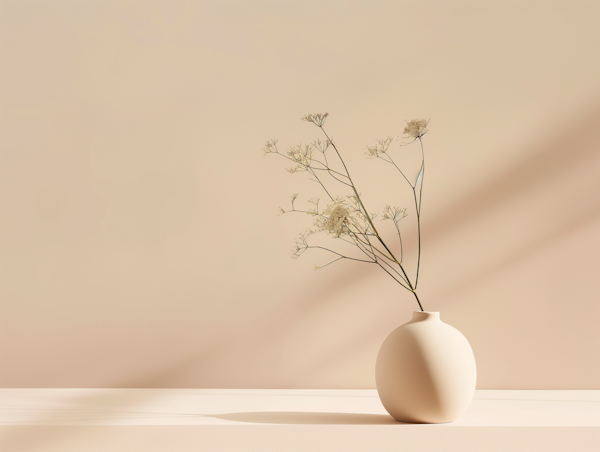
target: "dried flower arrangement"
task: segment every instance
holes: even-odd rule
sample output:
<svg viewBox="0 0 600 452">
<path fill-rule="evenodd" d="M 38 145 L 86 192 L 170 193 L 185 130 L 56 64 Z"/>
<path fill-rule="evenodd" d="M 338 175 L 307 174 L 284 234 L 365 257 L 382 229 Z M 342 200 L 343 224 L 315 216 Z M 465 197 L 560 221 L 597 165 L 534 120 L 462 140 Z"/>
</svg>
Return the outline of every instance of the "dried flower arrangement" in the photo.
<svg viewBox="0 0 600 452">
<path fill-rule="evenodd" d="M 307 210 L 295 209 L 296 193 L 291 196 L 291 210 L 279 209 L 282 214 L 297 212 L 305 213 L 314 217 L 314 227 L 306 230 L 296 239 L 292 254 L 292 258 L 297 258 L 308 249 L 322 249 L 337 256 L 332 261 L 320 267 L 315 265 L 316 270 L 343 259 L 378 265 L 401 286 L 413 293 L 422 312 L 423 308 L 416 291 L 418 283 L 421 250 L 420 229 L 421 197 L 424 172 L 424 155 L 422 138 L 427 132 L 428 120 L 416 119 L 407 122 L 403 133 L 411 140 L 401 145 L 411 144 L 418 140 L 421 148 L 421 167 L 414 185 L 395 162 L 388 152 L 392 137 L 377 141 L 375 146 L 367 146 L 366 156 L 373 159 L 378 158 L 394 166 L 406 180 L 413 192 L 417 222 L 418 244 L 418 252 L 414 284 L 406 272 L 403 261 L 402 237 L 399 222 L 408 215 L 407 209 L 386 205 L 383 211 L 382 220 L 393 221 L 400 244 L 400 258 L 396 257 L 376 228 L 374 222 L 376 215 L 368 212 L 354 183 L 343 159 L 335 144 L 326 132 L 324 126 L 328 113 L 304 115 L 301 119 L 319 127 L 325 136 L 325 141 L 318 140 L 309 145 L 296 145 L 284 153 L 277 149 L 277 140 L 268 140 L 265 146 L 264 155 L 277 154 L 293 162 L 295 166 L 287 169 L 290 173 L 307 172 L 312 180 L 320 184 L 330 201 L 324 209 L 319 208 L 319 198 L 313 198 L 307 201 L 314 206 Z M 351 257 L 322 246 L 309 245 L 309 237 L 321 231 L 358 248 L 362 258 Z M 319 175 L 327 174 L 339 183 L 351 188 L 351 194 L 344 197 L 332 195 Z M 333 168 L 328 159 L 328 151 L 332 147 L 341 165 L 339 171 Z"/>
</svg>

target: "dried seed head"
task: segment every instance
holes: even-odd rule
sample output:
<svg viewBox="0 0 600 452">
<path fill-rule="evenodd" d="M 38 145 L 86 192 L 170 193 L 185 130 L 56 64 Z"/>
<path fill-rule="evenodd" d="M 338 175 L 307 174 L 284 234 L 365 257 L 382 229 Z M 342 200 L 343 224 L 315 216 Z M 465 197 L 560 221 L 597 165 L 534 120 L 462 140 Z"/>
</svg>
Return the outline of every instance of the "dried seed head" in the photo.
<svg viewBox="0 0 600 452">
<path fill-rule="evenodd" d="M 427 127 L 429 120 L 421 119 L 414 119 L 407 123 L 403 133 L 408 135 L 409 137 L 418 138 L 422 137 L 427 131 Z"/>
<path fill-rule="evenodd" d="M 353 222 L 353 211 L 351 207 L 347 205 L 343 198 L 338 198 L 333 203 L 329 204 L 322 214 L 315 220 L 315 225 L 318 229 L 326 232 L 338 238 L 351 232 L 351 226 Z"/>
<path fill-rule="evenodd" d="M 278 153 L 277 147 L 276 145 L 278 140 L 277 139 L 273 139 L 268 141 L 267 141 L 263 150 L 264 154 L 265 155 L 271 153 Z"/>
<path fill-rule="evenodd" d="M 387 220 L 392 220 L 396 224 L 401 220 L 408 215 L 406 208 L 402 208 L 395 206 L 392 207 L 388 204 L 386 204 L 383 211 L 382 221 Z"/>
<path fill-rule="evenodd" d="M 326 118 L 328 117 L 328 113 L 326 111 L 325 113 L 319 114 L 310 114 L 304 115 L 301 119 L 308 122 L 312 122 L 313 123 L 319 127 L 322 127 L 325 122 Z"/>
<path fill-rule="evenodd" d="M 312 143 L 312 147 L 323 153 L 327 150 L 327 148 L 333 143 L 328 139 L 323 141 L 321 140 L 317 140 Z"/>
<path fill-rule="evenodd" d="M 382 139 L 378 140 L 376 146 L 367 146 L 367 150 L 364 154 L 369 158 L 377 158 L 381 154 L 386 153 L 389 147 L 389 146 L 393 139 L 392 137 L 387 137 L 386 139 Z"/>
<path fill-rule="evenodd" d="M 308 167 L 310 167 L 312 160 L 312 154 L 313 150 L 311 145 L 298 145 L 289 149 L 286 154 L 293 161 L 297 163 L 297 166 L 292 168 L 287 169 L 288 172 L 293 173 L 300 171 L 307 171 Z"/>
</svg>

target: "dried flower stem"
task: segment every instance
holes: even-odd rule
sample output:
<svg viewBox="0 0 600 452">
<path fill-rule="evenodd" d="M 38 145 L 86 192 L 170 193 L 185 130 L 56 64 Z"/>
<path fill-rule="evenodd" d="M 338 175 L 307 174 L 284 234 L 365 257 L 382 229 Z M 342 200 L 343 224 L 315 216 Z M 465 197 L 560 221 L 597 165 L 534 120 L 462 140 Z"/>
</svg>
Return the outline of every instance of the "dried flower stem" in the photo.
<svg viewBox="0 0 600 452">
<path fill-rule="evenodd" d="M 413 187 L 413 192 L 415 200 L 416 213 L 417 217 L 418 233 L 418 256 L 416 273 L 415 284 L 415 289 L 417 288 L 418 282 L 420 264 L 421 250 L 421 241 L 420 222 L 421 204 L 422 196 L 422 192 L 424 173 L 425 166 L 424 165 L 424 153 L 422 140 L 420 135 L 418 138 L 421 146 L 422 156 L 422 163 L 420 173 L 420 177 L 418 177 L 417 182 L 418 183 L 420 178 L 419 201 L 417 206 L 416 195 L 415 187 Z"/>
<path fill-rule="evenodd" d="M 411 143 L 419 139 L 422 155 L 422 163 L 417 180 L 414 185 L 410 181 L 403 172 L 397 165 L 393 159 L 389 154 L 385 153 L 387 158 L 382 157 L 380 153 L 375 156 L 385 162 L 393 165 L 400 173 L 412 189 L 415 204 L 415 208 L 417 219 L 418 243 L 418 250 L 417 265 L 415 277 L 415 289 L 417 288 L 419 275 L 421 251 L 421 241 L 420 220 L 421 208 L 422 192 L 424 173 L 424 154 L 422 138 L 426 131 L 421 135 L 417 136 Z M 417 185 L 419 185 L 419 195 L 417 201 L 417 195 L 416 193 Z M 402 252 L 402 243 L 401 245 L 401 254 Z M 398 229 L 398 233 L 400 236 L 400 232 Z M 402 260 L 402 253 L 401 255 L 401 262 Z"/>
<path fill-rule="evenodd" d="M 370 263 L 375 263 L 375 261 L 370 261 L 359 259 L 354 258 L 343 255 L 332 250 L 321 246 L 307 246 L 306 249 L 322 249 L 328 251 L 341 257 L 342 258 L 361 262 Z"/>
<path fill-rule="evenodd" d="M 422 312 L 423 308 L 416 292 L 416 287 L 413 287 L 403 267 L 401 262 L 398 261 L 382 239 L 372 221 L 353 182 L 345 163 L 342 158 L 334 142 L 330 138 L 322 126 L 320 126 L 321 129 L 330 142 L 342 164 L 357 199 L 372 229 L 378 240 L 390 255 L 393 261 L 397 263 L 400 268 L 409 287 L 408 289 L 413 293 Z"/>
<path fill-rule="evenodd" d="M 387 152 L 392 138 L 377 140 L 377 146 L 367 146 L 367 157 L 372 158 L 378 157 L 394 166 L 402 175 L 412 189 L 417 217 L 418 235 L 418 256 L 414 287 L 403 266 L 403 246 L 401 233 L 398 224 L 400 220 L 406 216 L 406 210 L 386 205 L 383 218 L 394 222 L 400 244 L 400 261 L 396 258 L 379 233 L 373 221 L 377 214 L 369 214 L 351 177 L 348 169 L 339 151 L 324 129 L 324 124 L 329 114 L 308 114 L 301 119 L 319 126 L 326 137 L 325 141 L 318 140 L 309 145 L 300 145 L 292 147 L 284 154 L 277 149 L 277 140 L 267 141 L 264 150 L 265 154 L 275 153 L 293 162 L 296 166 L 286 169 L 291 173 L 306 171 L 310 174 L 309 180 L 319 183 L 332 202 L 323 210 L 319 210 L 319 198 L 309 200 L 315 207 L 308 210 L 296 209 L 294 203 L 298 195 L 294 193 L 291 198 L 291 210 L 280 209 L 281 213 L 301 212 L 315 217 L 315 230 L 307 229 L 296 240 L 292 257 L 297 258 L 308 249 L 322 249 L 339 257 L 320 267 L 315 265 L 315 269 L 322 268 L 340 260 L 345 259 L 366 263 L 375 263 L 404 288 L 412 292 L 422 312 L 423 308 L 416 292 L 419 274 L 421 249 L 420 238 L 420 215 L 424 166 L 424 157 L 417 181 L 413 185 Z M 366 259 L 351 257 L 325 247 L 310 245 L 306 239 L 317 232 L 324 232 L 347 243 L 357 247 Z M 325 171 L 336 181 L 352 189 L 353 195 L 349 195 L 345 198 L 332 195 L 318 175 L 318 171 Z M 404 133 L 413 138 L 412 142 L 419 139 L 423 156 L 423 144 L 421 138 L 427 131 L 428 120 L 413 120 L 407 123 Z M 343 167 L 343 172 L 335 170 L 331 167 L 325 150 L 332 146 Z M 315 151 L 322 152 L 324 162 L 313 157 Z M 419 185 L 419 195 L 417 200 L 417 185 Z M 372 236 L 377 241 L 371 241 Z"/>
<path fill-rule="evenodd" d="M 309 170 L 316 180 L 322 187 L 331 200 L 335 200 L 334 199 L 329 192 L 325 186 L 322 182 L 318 177 L 314 171 L 310 171 L 313 169 L 311 167 L 311 170 Z"/>
</svg>

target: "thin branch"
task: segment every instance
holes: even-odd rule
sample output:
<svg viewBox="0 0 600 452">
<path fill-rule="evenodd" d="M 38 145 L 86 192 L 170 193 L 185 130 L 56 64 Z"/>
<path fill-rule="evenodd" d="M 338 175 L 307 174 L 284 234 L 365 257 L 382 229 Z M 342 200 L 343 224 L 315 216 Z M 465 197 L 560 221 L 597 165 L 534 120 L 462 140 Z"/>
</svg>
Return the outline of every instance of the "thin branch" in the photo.
<svg viewBox="0 0 600 452">
<path fill-rule="evenodd" d="M 317 181 L 322 187 L 326 193 L 330 198 L 333 202 L 334 199 L 329 192 L 325 186 L 318 177 L 313 171 L 310 171 L 313 176 L 317 179 Z"/>
<path fill-rule="evenodd" d="M 418 285 L 419 272 L 420 268 L 421 246 L 420 218 L 421 208 L 422 191 L 424 175 L 424 155 L 423 144 L 420 136 L 419 139 L 421 145 L 422 157 L 422 163 L 420 171 L 420 188 L 419 201 L 417 205 L 417 200 L 415 188 L 413 190 L 415 200 L 415 204 L 417 212 L 418 236 L 418 256 L 416 273 L 415 280 L 415 290 Z"/>
<path fill-rule="evenodd" d="M 384 252 L 379 249 L 369 241 L 367 236 L 365 236 L 366 241 L 368 242 L 361 241 L 364 245 L 368 245 L 371 249 L 376 251 L 381 255 L 385 257 L 389 260 L 397 264 L 400 264 L 395 258 L 394 256 L 388 257 Z"/>
<path fill-rule="evenodd" d="M 383 255 L 378 249 L 377 251 L 381 254 L 380 261 L 385 263 L 393 271 L 405 282 L 410 285 L 409 281 L 399 272 L 388 262 L 387 261 L 395 262 L 390 260 L 387 256 Z"/>
<path fill-rule="evenodd" d="M 421 172 L 422 170 L 421 177 L 420 192 L 419 199 L 419 214 L 421 209 L 422 192 L 424 175 L 424 155 L 423 144 L 421 138 L 422 137 L 418 137 L 421 145 L 422 157 L 422 161 Z"/>
<path fill-rule="evenodd" d="M 311 168 L 321 170 L 326 170 L 337 174 L 340 176 L 348 178 L 347 177 L 347 176 L 334 170 L 325 163 L 313 158 L 311 158 L 311 162 L 316 162 L 322 165 L 325 168 L 315 168 L 311 166 Z"/>
<path fill-rule="evenodd" d="M 304 213 L 312 213 L 312 212 L 300 210 L 294 209 L 293 210 L 283 211 L 282 210 L 281 214 L 291 213 L 293 212 Z"/>
<path fill-rule="evenodd" d="M 386 153 L 386 156 L 391 160 L 389 161 L 388 161 L 378 156 L 380 158 L 384 161 L 385 161 L 394 165 L 395 167 L 401 174 L 410 186 L 413 188 L 413 186 L 410 182 L 409 180 L 399 167 L 396 164 L 392 157 Z"/>
<path fill-rule="evenodd" d="M 334 174 L 330 172 L 331 173 L 329 173 L 331 177 L 332 177 L 339 182 L 349 187 L 351 187 L 353 186 L 337 178 Z"/>
<path fill-rule="evenodd" d="M 420 231 L 420 217 L 419 208 L 417 202 L 416 191 L 413 189 L 415 204 L 417 218 L 418 234 L 418 256 L 416 273 L 415 282 L 415 289 L 416 289 L 418 282 L 419 271 L 420 261 L 421 248 Z"/>
<path fill-rule="evenodd" d="M 354 246 L 355 246 L 368 257 L 372 259 L 376 260 L 376 256 L 374 254 L 372 255 L 368 253 L 368 250 L 359 244 L 354 237 L 355 236 L 349 236 L 352 238 L 352 242 L 344 239 L 340 237 L 338 238 L 345 242 Z"/>
<path fill-rule="evenodd" d="M 390 276 L 403 287 L 410 291 L 414 292 L 402 283 L 395 277 L 384 267 L 378 262 L 376 263 Z"/>
<path fill-rule="evenodd" d="M 334 173 L 339 175 L 343 177 L 348 177 L 337 172 L 332 170 L 328 167 L 322 168 L 318 168 L 311 166 L 307 166 L 307 168 L 309 168 L 313 170 L 324 171 L 329 171 L 330 173 Z"/>
<path fill-rule="evenodd" d="M 371 246 L 371 250 L 373 254 L 374 263 L 376 263 L 397 282 L 403 287 L 411 292 L 411 289 L 405 285 L 395 277 L 388 271 L 383 267 L 375 254 Z M 390 264 L 385 261 L 387 260 L 381 260 L 384 264 L 388 266 L 393 271 L 404 281 L 405 281 L 402 275 L 395 270 Z M 358 238 L 355 233 L 353 238 L 357 240 L 357 245 L 364 253 L 368 255 L 367 251 L 362 249 L 358 244 Z M 384 257 L 389 260 L 385 255 Z"/>
<path fill-rule="evenodd" d="M 344 257 L 340 257 L 324 265 L 320 266 L 315 265 L 315 270 L 323 268 L 329 265 L 342 259 L 344 259 Z"/>
<path fill-rule="evenodd" d="M 374 261 L 367 261 L 365 260 L 348 257 L 327 248 L 319 246 L 308 246 L 305 248 L 310 249 L 321 249 L 325 250 L 342 257 L 343 258 L 344 258 L 361 262 L 372 263 L 374 263 Z"/>
<path fill-rule="evenodd" d="M 358 235 L 354 234 L 357 241 L 362 243 L 362 245 L 366 247 L 368 245 L 371 249 L 371 251 L 374 257 L 377 258 L 375 251 L 380 254 L 380 258 L 384 258 L 390 262 L 398 264 L 398 262 L 392 259 L 380 250 L 375 246 L 371 244 L 370 240 L 366 236 L 367 243 L 360 239 Z M 385 260 L 381 262 L 383 262 L 387 265 L 396 273 L 408 284 L 410 285 L 409 281 L 401 274 L 387 262 Z"/>
<path fill-rule="evenodd" d="M 375 261 L 377 261 L 377 257 L 374 250 L 373 246 L 370 241 L 367 235 L 366 234 L 362 234 L 362 236 L 366 239 L 366 243 L 362 241 L 356 233 L 354 233 L 354 240 L 356 240 L 358 246 L 359 242 L 364 247 L 367 252 L 368 252 L 367 247 L 366 249 L 367 244 L 369 246 L 372 257 Z"/>
<path fill-rule="evenodd" d="M 400 259 L 401 264 L 403 261 L 403 246 L 401 234 L 399 230 L 398 224 L 399 223 L 394 220 L 395 227 L 396 227 L 399 239 L 401 256 Z"/>
</svg>

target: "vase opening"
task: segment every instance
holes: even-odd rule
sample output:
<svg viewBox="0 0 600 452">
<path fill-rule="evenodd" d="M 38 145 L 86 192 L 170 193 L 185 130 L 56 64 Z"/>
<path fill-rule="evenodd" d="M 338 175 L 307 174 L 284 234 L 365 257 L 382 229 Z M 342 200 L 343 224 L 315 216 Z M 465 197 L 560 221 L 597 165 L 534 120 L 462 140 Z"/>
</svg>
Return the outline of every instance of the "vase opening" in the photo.
<svg viewBox="0 0 600 452">
<path fill-rule="evenodd" d="M 438 312 L 422 311 L 414 311 L 413 314 L 412 321 L 436 320 L 440 320 L 440 313 Z"/>
</svg>

